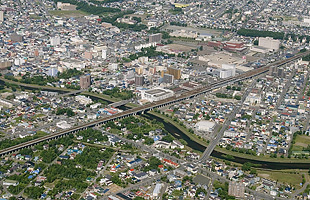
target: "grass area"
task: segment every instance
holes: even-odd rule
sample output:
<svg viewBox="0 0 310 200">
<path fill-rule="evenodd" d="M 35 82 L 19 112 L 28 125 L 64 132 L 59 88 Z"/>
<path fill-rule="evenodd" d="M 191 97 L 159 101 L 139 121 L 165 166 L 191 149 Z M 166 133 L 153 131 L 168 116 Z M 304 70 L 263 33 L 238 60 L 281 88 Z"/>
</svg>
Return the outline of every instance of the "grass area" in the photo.
<svg viewBox="0 0 310 200">
<path fill-rule="evenodd" d="M 101 94 L 97 94 L 89 92 L 83 92 L 80 94 L 85 95 L 96 97 L 107 101 L 113 102 L 117 102 L 122 100 L 117 98 L 111 97 L 109 95 Z"/>
<path fill-rule="evenodd" d="M 308 147 L 306 146 L 310 145 L 310 136 L 304 135 L 297 135 L 296 139 L 295 144 L 300 144 L 300 146 Z"/>
<path fill-rule="evenodd" d="M 126 106 L 132 108 L 140 106 L 139 105 L 132 103 L 127 103 Z"/>
<path fill-rule="evenodd" d="M 33 118 L 37 119 L 35 118 L 41 118 L 45 116 L 45 115 L 41 113 L 42 114 L 36 114 Z"/>
<path fill-rule="evenodd" d="M 68 11 L 62 10 L 53 10 L 48 12 L 50 13 L 50 14 L 55 16 L 64 17 L 80 17 L 85 16 L 88 14 L 84 12 L 79 10 Z"/>
<path fill-rule="evenodd" d="M 41 19 L 41 17 L 37 15 L 34 14 L 29 16 L 31 17 L 29 18 L 34 19 Z"/>
<path fill-rule="evenodd" d="M 174 121 L 170 118 L 156 112 L 151 111 L 150 113 L 165 120 L 166 122 L 170 123 L 176 127 L 189 137 L 190 139 L 206 147 L 208 146 L 207 142 L 203 141 L 204 140 L 197 138 L 199 137 L 195 135 L 190 133 L 187 129 L 182 126 L 177 122 Z"/>
<path fill-rule="evenodd" d="M 254 156 L 249 154 L 245 154 L 237 152 L 235 152 L 228 150 L 224 148 L 221 148 L 217 146 L 215 149 L 217 151 L 224 154 L 230 155 L 235 157 L 239 157 L 247 159 L 255 160 L 260 161 L 283 163 L 310 163 L 310 160 L 308 159 L 283 158 L 277 157 L 279 158 L 273 158 L 265 156 Z"/>
<path fill-rule="evenodd" d="M 310 145 L 310 136 L 304 135 L 297 135 L 295 142 L 295 143 L 292 148 L 292 151 L 301 151 L 305 148 L 309 146 L 307 145 Z"/>
<path fill-rule="evenodd" d="M 170 37 L 170 40 L 177 41 L 193 42 L 197 42 L 194 38 L 190 38 L 180 37 Z"/>
<path fill-rule="evenodd" d="M 302 181 L 302 174 L 296 172 L 291 170 L 274 170 L 270 171 L 264 170 L 257 170 L 258 176 L 262 177 L 263 178 L 271 179 L 278 182 L 286 184 L 293 185 L 296 187 L 300 187 L 299 185 Z"/>
</svg>

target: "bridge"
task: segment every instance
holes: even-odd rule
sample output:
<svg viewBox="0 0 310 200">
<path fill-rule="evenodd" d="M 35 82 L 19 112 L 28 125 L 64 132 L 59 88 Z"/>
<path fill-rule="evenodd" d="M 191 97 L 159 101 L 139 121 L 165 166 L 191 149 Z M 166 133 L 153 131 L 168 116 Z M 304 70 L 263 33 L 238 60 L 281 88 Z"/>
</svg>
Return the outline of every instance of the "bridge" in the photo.
<svg viewBox="0 0 310 200">
<path fill-rule="evenodd" d="M 81 92 L 87 91 L 87 89 L 81 89 L 79 90 L 75 90 L 67 93 L 61 94 L 60 94 L 57 96 L 55 97 L 60 98 L 66 96 L 75 95 L 79 93 L 83 93 Z"/>
<path fill-rule="evenodd" d="M 119 107 L 125 105 L 131 101 L 129 100 L 121 100 L 123 101 L 115 102 L 114 103 L 107 105 L 110 107 L 115 107 L 113 108 Z"/>
<path fill-rule="evenodd" d="M 0 151 L 0 156 L 6 155 L 18 150 L 32 146 L 33 146 L 44 141 L 48 141 L 62 137 L 69 134 L 78 132 L 78 131 L 87 129 L 87 128 L 101 125 L 107 122 L 116 120 L 130 116 L 139 114 L 143 114 L 145 112 L 179 102 L 185 100 L 196 97 L 205 93 L 213 91 L 213 90 L 235 82 L 244 81 L 242 80 L 250 79 L 254 77 L 265 73 L 268 71 L 270 66 L 274 66 L 278 67 L 300 59 L 304 56 L 308 54 L 308 52 L 304 52 L 306 53 L 301 53 L 293 57 L 284 60 L 278 61 L 274 63 L 257 69 L 251 70 L 247 72 L 240 75 L 220 80 L 209 85 L 198 88 L 184 93 L 178 96 L 175 96 L 155 102 L 150 103 L 142 106 L 133 108 L 117 114 L 103 118 L 97 120 L 92 122 L 87 123 L 65 130 L 45 136 L 26 142 L 4 149 Z"/>
</svg>

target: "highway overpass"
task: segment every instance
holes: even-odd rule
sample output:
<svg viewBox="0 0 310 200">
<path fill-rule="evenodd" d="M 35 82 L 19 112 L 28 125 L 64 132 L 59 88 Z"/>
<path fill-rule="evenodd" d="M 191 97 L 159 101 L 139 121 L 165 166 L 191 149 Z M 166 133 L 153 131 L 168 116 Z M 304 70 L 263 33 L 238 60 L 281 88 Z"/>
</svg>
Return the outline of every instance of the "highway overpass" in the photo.
<svg viewBox="0 0 310 200">
<path fill-rule="evenodd" d="M 127 117 L 133 115 L 142 114 L 145 112 L 161 107 L 176 103 L 191 98 L 193 98 L 229 84 L 240 81 L 246 80 L 267 72 L 270 66 L 275 66 L 277 67 L 297 60 L 302 58 L 307 53 L 302 53 L 293 57 L 280 61 L 274 63 L 270 65 L 249 71 L 240 75 L 221 80 L 206 86 L 203 86 L 193 90 L 184 93 L 180 95 L 171 97 L 163 100 L 147 104 L 139 107 L 133 108 L 111 116 L 99 119 L 95 121 L 87 123 L 65 130 L 45 136 L 23 143 L 1 150 L 0 151 L 0 156 L 11 153 L 15 151 L 35 145 L 41 142 L 46 141 L 52 140 L 60 137 L 86 129 L 90 127 L 101 125 L 107 122 L 116 120 Z"/>
</svg>

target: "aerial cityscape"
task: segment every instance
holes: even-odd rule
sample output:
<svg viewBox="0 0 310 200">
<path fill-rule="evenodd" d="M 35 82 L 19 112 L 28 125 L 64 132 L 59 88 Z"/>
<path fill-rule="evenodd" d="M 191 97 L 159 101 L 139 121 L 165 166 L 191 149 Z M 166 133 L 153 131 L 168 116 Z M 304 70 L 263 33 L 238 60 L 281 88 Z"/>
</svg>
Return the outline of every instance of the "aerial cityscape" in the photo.
<svg viewBox="0 0 310 200">
<path fill-rule="evenodd" d="M 230 200 L 235 199 L 258 200 L 308 200 L 310 196 L 310 0 L 250 0 L 246 1 L 230 0 L 16 0 L 0 0 L 0 200 L 56 199 L 97 200 Z"/>
</svg>

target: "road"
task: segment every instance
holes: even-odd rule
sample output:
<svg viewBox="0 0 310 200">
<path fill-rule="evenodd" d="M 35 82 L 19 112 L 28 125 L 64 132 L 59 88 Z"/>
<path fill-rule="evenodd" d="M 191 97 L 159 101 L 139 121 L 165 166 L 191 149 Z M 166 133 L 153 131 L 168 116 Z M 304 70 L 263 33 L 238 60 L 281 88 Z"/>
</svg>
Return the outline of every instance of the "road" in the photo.
<svg viewBox="0 0 310 200">
<path fill-rule="evenodd" d="M 230 124 L 232 119 L 234 119 L 238 111 L 240 111 L 241 108 L 247 96 L 248 96 L 256 82 L 256 79 L 254 79 L 251 84 L 246 90 L 243 95 L 241 100 L 240 103 L 237 104 L 234 109 L 229 116 L 225 121 L 222 126 L 222 127 L 215 138 L 216 139 L 211 140 L 210 144 L 208 146 L 201 157 L 200 160 L 201 161 L 208 159 L 214 149 L 219 142 L 222 138 L 224 134 L 225 130 L 227 130 L 227 129 Z"/>
<path fill-rule="evenodd" d="M 287 82 L 286 82 L 284 87 L 278 99 L 277 100 L 275 107 L 276 112 L 277 111 L 279 107 L 280 106 L 284 96 L 286 95 L 287 91 L 291 84 L 291 81 L 296 72 L 296 70 L 293 70 L 287 80 Z M 269 134 L 269 137 L 267 141 L 266 140 L 266 145 L 264 147 L 262 152 L 263 154 L 265 153 L 267 149 L 267 145 L 269 144 L 271 137 L 272 139 L 272 134 Z M 271 133 L 272 133 L 271 130 L 273 124 L 273 120 L 271 120 L 269 125 L 267 129 Z"/>
</svg>

